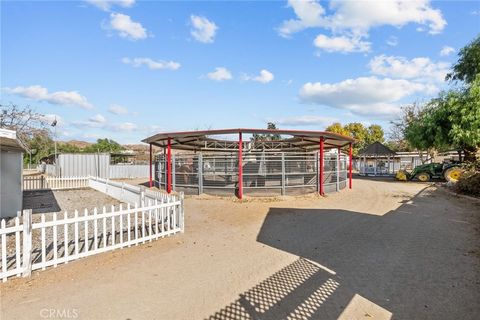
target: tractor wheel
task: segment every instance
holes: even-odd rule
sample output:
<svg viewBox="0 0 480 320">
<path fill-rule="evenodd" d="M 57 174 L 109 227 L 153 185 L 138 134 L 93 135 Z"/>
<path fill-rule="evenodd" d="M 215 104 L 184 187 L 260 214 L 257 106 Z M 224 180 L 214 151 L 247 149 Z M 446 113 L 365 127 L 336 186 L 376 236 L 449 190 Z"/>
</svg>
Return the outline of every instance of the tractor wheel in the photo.
<svg viewBox="0 0 480 320">
<path fill-rule="evenodd" d="M 430 175 L 427 173 L 423 172 L 418 174 L 417 173 L 416 177 L 419 181 L 424 182 L 428 182 L 430 179 Z"/>
<path fill-rule="evenodd" d="M 449 182 L 456 183 L 462 175 L 463 174 L 463 170 L 461 168 L 455 167 L 454 167 L 447 169 L 444 173 L 444 177 L 447 182 Z"/>
</svg>

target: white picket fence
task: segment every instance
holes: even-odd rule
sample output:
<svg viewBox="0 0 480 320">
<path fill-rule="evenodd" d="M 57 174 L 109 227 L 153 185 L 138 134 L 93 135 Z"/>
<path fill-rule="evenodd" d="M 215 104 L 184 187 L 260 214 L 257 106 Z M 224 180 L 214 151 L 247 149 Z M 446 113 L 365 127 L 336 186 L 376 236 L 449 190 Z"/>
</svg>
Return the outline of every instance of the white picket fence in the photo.
<svg viewBox="0 0 480 320">
<path fill-rule="evenodd" d="M 32 222 L 32 210 L 23 210 L 22 216 L 10 220 L 2 219 L 0 223 L 1 254 L 1 264 L 0 278 L 4 283 L 10 276 L 29 276 L 32 270 L 43 269 L 99 253 L 126 247 L 168 236 L 184 231 L 184 217 L 183 194 L 177 195 L 167 195 L 163 193 L 141 189 L 140 205 L 129 203 L 125 206 L 121 205 L 116 209 L 113 205 L 108 212 L 104 206 L 100 212 L 97 208 L 89 211 L 85 209 L 82 213 L 76 210 L 72 213 L 57 214 L 41 214 L 39 220 Z M 86 178 L 88 187 L 89 180 L 106 183 L 106 180 L 100 181 L 94 178 Z M 136 191 L 136 187 L 128 186 Z"/>
<path fill-rule="evenodd" d="M 59 178 L 55 177 L 35 176 L 23 176 L 23 190 L 57 190 L 78 189 L 85 188 L 89 187 L 89 181 L 90 177 L 63 177 Z"/>
</svg>

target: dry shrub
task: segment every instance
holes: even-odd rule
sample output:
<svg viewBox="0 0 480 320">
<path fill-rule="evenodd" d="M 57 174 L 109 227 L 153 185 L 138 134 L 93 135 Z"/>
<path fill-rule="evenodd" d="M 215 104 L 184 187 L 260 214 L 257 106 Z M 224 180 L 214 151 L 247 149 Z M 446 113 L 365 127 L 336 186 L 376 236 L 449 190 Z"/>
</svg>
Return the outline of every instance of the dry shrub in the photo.
<svg viewBox="0 0 480 320">
<path fill-rule="evenodd" d="M 476 171 L 469 171 L 464 174 L 455 185 L 455 188 L 457 192 L 473 196 L 480 197 L 480 172 Z"/>
</svg>

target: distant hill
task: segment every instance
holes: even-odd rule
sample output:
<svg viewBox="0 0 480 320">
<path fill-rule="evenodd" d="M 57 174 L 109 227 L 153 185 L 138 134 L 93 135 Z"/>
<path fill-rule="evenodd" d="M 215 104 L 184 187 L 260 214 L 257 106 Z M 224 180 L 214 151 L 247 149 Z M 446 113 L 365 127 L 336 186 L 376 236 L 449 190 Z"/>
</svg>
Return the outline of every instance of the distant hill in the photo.
<svg viewBox="0 0 480 320">
<path fill-rule="evenodd" d="M 71 140 L 69 141 L 59 141 L 58 144 L 60 145 L 65 144 L 69 144 L 80 148 L 84 148 L 89 146 L 93 144 L 85 141 L 75 140 Z"/>
</svg>

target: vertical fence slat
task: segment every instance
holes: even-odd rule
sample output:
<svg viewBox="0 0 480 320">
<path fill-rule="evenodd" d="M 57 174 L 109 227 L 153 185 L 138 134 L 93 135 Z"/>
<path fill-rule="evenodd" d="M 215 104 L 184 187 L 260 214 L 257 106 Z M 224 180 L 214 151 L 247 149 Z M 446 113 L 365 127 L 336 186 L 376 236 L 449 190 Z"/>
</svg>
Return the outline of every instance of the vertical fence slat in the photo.
<svg viewBox="0 0 480 320">
<path fill-rule="evenodd" d="M 161 217 L 161 226 L 162 238 L 165 231 L 165 216 L 164 218 L 165 207 L 163 207 L 160 209 Z"/>
<path fill-rule="evenodd" d="M 21 263 L 20 258 L 21 260 L 20 247 L 20 232 L 18 229 L 15 233 L 15 258 L 16 264 L 17 276 L 20 276 L 21 274 L 21 270 L 20 272 L 21 267 Z M 15 217 L 15 226 L 17 229 L 20 225 L 20 221 L 19 217 Z"/>
<path fill-rule="evenodd" d="M 93 237 L 94 250 L 97 250 L 97 239 L 98 233 L 97 212 L 97 208 L 95 207 L 93 212 L 94 222 L 94 239 Z"/>
<path fill-rule="evenodd" d="M 7 271 L 7 258 L 6 233 L 2 233 L 1 237 L 2 243 L 1 255 L 2 257 L 2 273 L 4 274 L 2 280 L 4 283 L 7 279 L 6 273 Z M 2 219 L 1 222 L 1 229 L 3 232 L 6 228 L 6 224 L 5 219 Z"/>
<path fill-rule="evenodd" d="M 88 223 L 88 219 L 87 221 L 88 215 L 88 211 L 85 207 L 84 212 L 84 219 L 85 217 L 84 226 L 84 238 L 85 236 L 84 245 L 84 253 L 86 253 L 88 252 L 89 240 Z"/>
<path fill-rule="evenodd" d="M 78 218 L 78 212 L 76 209 L 74 212 L 74 218 L 75 222 L 74 227 L 74 236 L 75 256 L 78 257 L 79 251 L 79 237 Z"/>
<path fill-rule="evenodd" d="M 119 217 L 119 232 L 120 230 L 119 240 L 122 248 L 123 246 L 123 214 L 120 214 Z M 123 212 L 123 208 L 121 203 L 119 207 L 120 212 Z"/>
<path fill-rule="evenodd" d="M 137 241 L 138 237 L 138 207 L 137 203 L 135 203 L 134 212 L 134 218 L 135 234 L 135 245 L 137 245 L 136 239 Z"/>
<path fill-rule="evenodd" d="M 131 220 L 130 205 L 128 202 L 127 207 L 127 213 L 128 211 L 127 218 L 127 233 L 128 247 L 132 246 L 131 245 Z"/>
<path fill-rule="evenodd" d="M 64 213 L 64 253 L 65 263 L 68 263 L 68 258 L 69 254 L 68 250 L 69 246 L 68 237 L 68 222 L 67 224 L 68 215 L 66 211 Z"/>
<path fill-rule="evenodd" d="M 141 236 L 143 239 L 143 243 L 145 243 L 145 222 L 146 224 L 145 217 L 145 212 L 144 208 L 145 202 L 141 202 Z"/>
<path fill-rule="evenodd" d="M 154 230 L 155 230 L 156 239 L 158 239 L 158 223 L 159 219 L 158 218 L 158 214 L 159 212 L 157 207 L 158 205 L 158 201 L 156 198 L 154 203 L 156 208 L 154 209 L 155 221 L 155 226 Z"/>
<path fill-rule="evenodd" d="M 111 220 L 112 238 L 111 242 L 112 246 L 115 245 L 115 239 L 116 235 L 115 230 L 115 217 L 114 212 L 115 214 L 115 209 L 113 205 L 111 207 L 111 211 L 112 215 Z"/>
<path fill-rule="evenodd" d="M 42 270 L 45 270 L 46 266 L 45 267 L 46 261 L 46 235 L 45 218 L 45 214 L 42 214 L 41 217 L 41 225 L 42 223 L 41 232 L 41 246 L 42 266 Z"/>
<path fill-rule="evenodd" d="M 107 239 L 107 232 L 106 215 L 106 209 L 104 205 L 102 210 L 103 214 L 103 247 L 105 248 L 107 244 L 106 245 Z"/>
<path fill-rule="evenodd" d="M 149 234 L 147 235 L 151 236 L 152 235 L 152 216 L 151 218 L 152 213 L 152 209 L 149 209 L 148 212 L 149 228 Z M 148 200 L 149 206 L 150 208 L 151 206 L 151 200 Z M 149 240 L 151 243 L 152 239 L 150 236 Z"/>
<path fill-rule="evenodd" d="M 57 218 L 57 214 L 55 211 L 53 214 L 53 222 L 55 223 L 53 226 L 53 253 L 54 267 L 58 266 L 57 265 L 58 254 L 57 249 L 57 223 L 56 225 Z"/>
</svg>

